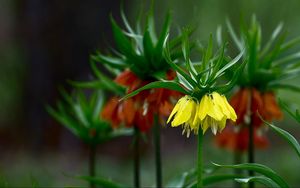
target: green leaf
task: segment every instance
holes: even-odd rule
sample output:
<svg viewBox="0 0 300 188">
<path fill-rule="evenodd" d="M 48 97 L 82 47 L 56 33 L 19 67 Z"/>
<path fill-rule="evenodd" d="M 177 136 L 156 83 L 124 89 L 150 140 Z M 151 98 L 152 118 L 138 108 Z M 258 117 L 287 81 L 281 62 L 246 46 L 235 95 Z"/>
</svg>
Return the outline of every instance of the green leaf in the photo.
<svg viewBox="0 0 300 188">
<path fill-rule="evenodd" d="M 130 187 L 127 185 L 128 186 L 124 185 L 121 184 L 117 183 L 116 183 L 105 178 L 99 177 L 100 176 L 95 177 L 87 176 L 79 176 L 75 178 L 81 179 L 86 181 L 91 182 L 99 186 L 107 188 L 117 188 Z"/>
<path fill-rule="evenodd" d="M 268 51 L 276 39 L 280 33 L 283 27 L 283 23 L 282 23 L 278 24 L 278 25 L 273 32 L 270 38 L 264 48 L 261 53 L 261 56 L 264 56 Z"/>
<path fill-rule="evenodd" d="M 153 1 L 152 4 L 148 13 L 146 22 L 146 26 L 147 30 L 149 30 L 151 38 L 154 44 L 155 43 L 157 42 L 157 38 L 155 29 L 155 25 L 153 13 Z"/>
<path fill-rule="evenodd" d="M 171 21 L 171 16 L 170 12 L 168 12 L 165 18 L 165 19 L 162 30 L 159 37 L 158 41 L 156 45 L 156 55 L 162 56 L 163 52 L 163 49 L 164 43 L 167 38 L 169 34 L 170 27 Z"/>
<path fill-rule="evenodd" d="M 282 84 L 278 83 L 273 83 L 269 85 L 269 87 L 275 89 L 275 88 L 278 89 L 284 89 L 296 92 L 300 92 L 300 87 L 295 85 Z"/>
<path fill-rule="evenodd" d="M 222 38 L 222 26 L 219 25 L 217 28 L 216 35 L 217 44 L 220 46 L 221 46 L 223 42 L 221 41 L 223 41 Z"/>
<path fill-rule="evenodd" d="M 282 66 L 282 65 L 286 66 L 288 62 L 289 64 L 299 62 L 294 60 L 296 60 L 300 58 L 300 52 L 296 52 L 298 53 L 294 53 L 284 57 L 280 59 L 273 62 L 273 65 L 276 66 Z"/>
<path fill-rule="evenodd" d="M 281 52 L 285 51 L 291 48 L 299 43 L 300 43 L 300 37 L 296 37 L 298 38 L 295 38 L 283 44 L 280 49 Z"/>
<path fill-rule="evenodd" d="M 232 89 L 236 84 L 240 77 L 240 75 L 241 75 L 246 64 L 246 61 L 244 61 L 234 72 L 232 77 L 230 81 L 223 85 L 217 86 L 215 87 L 216 91 L 220 92 L 221 93 L 226 93 Z"/>
<path fill-rule="evenodd" d="M 113 35 L 117 46 L 119 51 L 126 55 L 127 56 L 132 56 L 130 55 L 134 54 L 134 50 L 133 50 L 131 42 L 129 41 L 121 29 L 117 24 L 111 15 L 111 20 Z"/>
<path fill-rule="evenodd" d="M 103 84 L 104 88 L 110 91 L 114 92 L 119 95 L 124 95 L 125 91 L 125 88 L 121 86 L 116 83 L 111 79 L 107 77 L 99 71 L 94 61 L 92 59 L 91 61 L 91 65 L 92 69 L 95 74 L 100 80 Z"/>
<path fill-rule="evenodd" d="M 92 55 L 91 58 L 92 59 L 97 62 L 104 63 L 102 64 L 107 64 L 112 67 L 115 68 L 119 69 L 123 69 L 127 67 L 128 67 L 128 65 L 125 60 L 124 60 L 120 58 L 112 57 L 103 55 L 99 53 L 96 54 L 98 55 Z"/>
<path fill-rule="evenodd" d="M 238 38 L 229 20 L 227 18 L 226 20 L 226 24 L 229 31 L 229 33 L 231 36 L 236 45 L 241 52 L 243 48 L 243 44 L 242 43 Z"/>
<path fill-rule="evenodd" d="M 227 174 L 225 175 L 213 175 L 206 177 L 203 179 L 203 184 L 206 185 L 204 186 L 209 185 L 220 182 L 234 179 L 235 178 L 240 178 L 244 176 L 240 175 L 232 174 Z"/>
<path fill-rule="evenodd" d="M 258 114 L 261 120 L 267 125 L 275 132 L 280 136 L 285 139 L 296 152 L 299 158 L 300 158 L 300 146 L 298 142 L 291 134 L 284 130 L 266 121 Z"/>
<path fill-rule="evenodd" d="M 134 33 L 134 32 L 129 23 L 124 12 L 123 2 L 124 4 L 123 0 L 121 3 L 120 14 L 121 12 L 121 17 L 126 28 L 130 33 Z"/>
<path fill-rule="evenodd" d="M 287 183 L 275 172 L 270 168 L 266 166 L 260 164 L 254 163 L 246 163 L 234 165 L 222 165 L 214 163 L 212 163 L 216 166 L 218 166 L 224 168 L 241 169 L 246 170 L 250 170 L 263 175 L 277 183 L 281 188 L 287 188 L 289 187 Z"/>
<path fill-rule="evenodd" d="M 213 175 L 206 177 L 204 177 L 203 181 L 203 185 L 206 186 L 211 185 L 217 183 L 224 182 L 222 181 L 234 180 L 236 178 L 241 178 L 244 176 L 232 174 L 226 174 L 224 175 Z M 197 181 L 194 181 L 187 186 L 185 187 L 190 188 L 196 188 L 197 186 Z"/>
<path fill-rule="evenodd" d="M 294 114 L 287 105 L 288 104 L 286 104 L 282 101 L 279 99 L 279 104 L 281 108 L 282 108 L 291 116 L 299 123 L 300 123 L 300 117 L 299 110 L 296 110 L 296 111 Z"/>
<path fill-rule="evenodd" d="M 183 43 L 182 48 L 183 56 L 185 60 L 186 66 L 188 70 L 189 71 L 191 76 L 192 76 L 195 80 L 197 76 L 197 72 L 194 67 L 194 66 L 191 61 L 190 58 L 190 49 L 188 35 L 187 36 L 188 31 L 184 31 L 183 34 L 185 37 L 183 39 Z"/>
<path fill-rule="evenodd" d="M 180 67 L 175 64 L 171 59 L 169 49 L 167 48 L 165 48 L 164 53 L 165 58 L 167 62 L 172 68 L 172 69 L 176 71 L 186 79 L 193 87 L 197 87 L 198 84 Z"/>
<path fill-rule="evenodd" d="M 152 58 L 153 60 L 154 49 L 154 45 L 152 40 L 150 34 L 149 30 L 146 30 L 143 38 L 143 47 L 144 53 L 146 58 L 151 62 Z"/>
<path fill-rule="evenodd" d="M 208 46 L 205 53 L 204 57 L 203 66 L 206 67 L 207 63 L 209 63 L 210 58 L 211 59 L 213 51 L 213 45 L 212 34 L 210 34 L 208 45 Z"/>
<path fill-rule="evenodd" d="M 58 112 L 56 111 L 51 107 L 47 105 L 46 108 L 47 112 L 55 119 L 60 123 L 70 130 L 74 135 L 80 138 L 84 137 L 83 136 L 82 132 L 79 130 L 79 126 L 78 125 L 74 120 L 70 119 L 67 115 L 62 113 L 63 112 Z"/>
<path fill-rule="evenodd" d="M 188 172 L 184 172 L 182 175 L 176 178 L 172 179 L 173 180 L 169 182 L 164 186 L 167 187 L 184 187 L 188 176 L 189 175 Z"/>
<path fill-rule="evenodd" d="M 219 75 L 222 75 L 226 70 L 230 68 L 238 62 L 243 55 L 244 54 L 244 50 L 242 50 L 238 56 L 237 56 L 223 67 L 218 71 L 214 77 L 215 80 L 217 78 L 221 76 Z"/>
<path fill-rule="evenodd" d="M 136 95 L 142 91 L 145 90 L 156 88 L 163 88 L 177 91 L 187 95 L 190 94 L 189 92 L 184 89 L 181 85 L 174 81 L 154 81 L 156 82 L 152 82 L 130 93 L 123 97 L 121 100 L 125 100 Z"/>
<path fill-rule="evenodd" d="M 109 137 L 112 138 L 123 136 L 132 136 L 134 133 L 133 129 L 129 128 L 117 128 L 119 129 L 114 129 L 110 135 Z"/>
<path fill-rule="evenodd" d="M 181 44 L 182 41 L 185 36 L 179 32 L 178 36 L 174 37 L 170 42 L 169 40 L 169 47 L 172 49 L 176 47 L 180 44 Z M 189 36 L 193 35 L 192 34 L 196 29 L 196 27 L 188 27 L 190 28 L 185 31 L 187 31 L 187 35 Z"/>
<path fill-rule="evenodd" d="M 251 182 L 255 182 L 260 183 L 267 186 L 267 187 L 276 188 L 278 187 L 279 188 L 278 184 L 277 184 L 272 180 L 269 178 L 262 176 L 253 176 L 255 177 L 239 178 L 235 178 L 235 182 L 236 181 L 240 183 L 246 183 L 246 184 Z"/>
<path fill-rule="evenodd" d="M 67 80 L 68 83 L 73 86 L 79 88 L 97 89 L 106 89 L 105 86 L 107 86 L 100 81 L 77 81 Z"/>
<path fill-rule="evenodd" d="M 93 109 L 93 122 L 95 122 L 99 120 L 99 115 L 103 107 L 105 101 L 105 97 L 103 91 L 99 90 L 94 93 L 95 99 L 95 103 L 94 101 L 92 105 L 91 103 L 91 109 Z M 92 98 L 91 101 L 92 103 Z"/>
</svg>

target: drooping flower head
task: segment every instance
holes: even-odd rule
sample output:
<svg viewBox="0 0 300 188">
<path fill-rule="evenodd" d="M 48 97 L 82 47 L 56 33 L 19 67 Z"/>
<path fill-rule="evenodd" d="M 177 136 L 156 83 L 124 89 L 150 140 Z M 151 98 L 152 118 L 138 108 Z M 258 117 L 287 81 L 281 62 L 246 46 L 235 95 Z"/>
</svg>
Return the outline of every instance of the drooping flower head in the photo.
<svg viewBox="0 0 300 188">
<path fill-rule="evenodd" d="M 176 127 L 182 125 L 183 129 L 183 133 L 187 133 L 187 137 L 192 132 L 197 135 L 201 128 L 203 135 L 209 127 L 214 134 L 223 130 L 227 120 L 236 121 L 237 117 L 235 112 L 228 102 L 224 94 L 234 86 L 237 76 L 245 64 L 236 64 L 242 55 L 242 52 L 234 59 L 230 60 L 224 55 L 225 45 L 218 53 L 213 56 L 212 51 L 212 38 L 210 38 L 209 45 L 206 51 L 203 55 L 203 61 L 199 64 L 193 64 L 189 57 L 189 49 L 187 40 L 184 40 L 183 47 L 183 53 L 186 65 L 186 70 L 178 66 L 175 62 L 171 60 L 170 54 L 168 50 L 165 51 L 165 55 L 171 67 L 177 72 L 178 80 L 170 81 L 159 81 L 151 83 L 131 93 L 124 98 L 132 97 L 145 90 L 151 88 L 168 88 L 186 94 L 177 103 L 173 109 L 167 121 L 168 123 L 171 122 L 171 127 Z M 216 83 L 227 71 L 235 66 L 236 71 L 229 82 L 221 85 Z"/>
<path fill-rule="evenodd" d="M 118 102 L 120 97 L 154 81 L 163 79 L 168 80 L 174 79 L 176 75 L 167 62 L 163 55 L 164 47 L 164 43 L 167 39 L 169 34 L 171 23 L 171 17 L 168 13 L 159 36 L 154 30 L 154 21 L 153 14 L 151 9 L 146 18 L 146 23 L 143 30 L 139 28 L 135 31 L 130 25 L 122 10 L 121 14 L 124 24 L 124 29 L 117 24 L 115 20 L 111 17 L 112 28 L 116 49 L 112 50 L 110 54 L 106 55 L 100 52 L 98 52 L 91 57 L 93 69 L 96 75 L 102 74 L 97 69 L 95 62 L 99 62 L 115 75 L 113 87 L 111 85 L 112 80 L 103 75 L 100 76 L 99 85 L 106 85 L 108 89 L 116 95 L 112 97 L 105 106 L 101 116 L 105 119 L 110 121 L 114 128 L 118 127 L 122 124 L 128 127 L 135 126 L 141 131 L 145 132 L 149 130 L 153 124 L 155 115 L 159 116 L 161 122 L 172 110 L 174 102 L 181 96 L 179 92 L 161 88 L 152 89 L 148 91 L 144 91 L 132 98 L 124 101 Z M 173 46 L 169 48 L 173 57 L 177 58 L 183 55 L 177 53 L 180 35 L 171 41 Z M 124 89 L 121 93 L 115 90 L 116 84 Z"/>
<path fill-rule="evenodd" d="M 143 132 L 147 132 L 152 126 L 154 122 L 154 115 L 157 114 L 160 120 L 169 115 L 173 107 L 173 102 L 171 101 L 175 99 L 181 94 L 175 91 L 164 89 L 154 89 L 150 90 L 144 91 L 133 97 L 123 101 L 118 101 L 121 99 L 118 97 L 113 97 L 107 102 L 101 115 L 104 119 L 109 120 L 112 124 L 114 128 L 118 128 L 122 124 L 128 127 L 136 126 L 139 130 Z M 126 87 L 129 92 L 133 91 L 141 87 L 150 82 L 141 80 L 129 70 L 126 70 L 118 76 L 115 80 L 115 82 L 121 85 Z M 172 79 L 171 73 L 167 72 L 168 78 Z"/>
<path fill-rule="evenodd" d="M 186 132 L 189 137 L 191 130 L 197 135 L 200 125 L 204 135 L 209 126 L 215 135 L 218 131 L 220 132 L 224 129 L 226 124 L 226 120 L 229 119 L 236 122 L 237 117 L 234 110 L 227 101 L 226 97 L 221 95 L 216 92 L 212 92 L 214 93 L 204 95 L 199 102 L 195 99 L 194 99 L 187 95 L 181 98 L 177 103 L 169 117 L 167 122 L 168 124 L 173 117 L 173 120 L 170 126 L 175 127 L 181 125 L 183 125 L 184 128 L 182 133 Z"/>
<path fill-rule="evenodd" d="M 287 89 L 296 90 L 295 86 L 283 82 L 298 75 L 300 71 L 298 63 L 298 52 L 290 54 L 285 53 L 297 44 L 299 44 L 299 40 L 292 39 L 291 41 L 285 42 L 285 35 L 281 32 L 283 24 L 279 24 L 272 34 L 268 41 L 262 40 L 261 27 L 254 16 L 249 27 L 242 27 L 240 37 L 237 36 L 229 22 L 227 22 L 227 26 L 233 42 L 234 42 L 239 50 L 246 50 L 242 59 L 248 63 L 244 70 L 239 76 L 237 83 L 238 88 L 236 93 L 233 96 L 230 102 L 234 109 L 236 110 L 238 118 L 235 124 L 242 126 L 242 127 L 234 131 L 230 128 L 227 132 L 231 131 L 232 134 L 243 135 L 239 132 L 244 130 L 243 126 L 249 125 L 255 127 L 254 136 L 255 137 L 264 132 L 263 123 L 259 116 L 260 115 L 265 121 L 270 121 L 282 119 L 282 113 L 277 103 L 275 93 L 274 91 L 278 89 Z M 242 142 L 237 139 L 236 142 Z M 240 138 L 240 136 L 236 136 L 236 138 Z"/>
</svg>

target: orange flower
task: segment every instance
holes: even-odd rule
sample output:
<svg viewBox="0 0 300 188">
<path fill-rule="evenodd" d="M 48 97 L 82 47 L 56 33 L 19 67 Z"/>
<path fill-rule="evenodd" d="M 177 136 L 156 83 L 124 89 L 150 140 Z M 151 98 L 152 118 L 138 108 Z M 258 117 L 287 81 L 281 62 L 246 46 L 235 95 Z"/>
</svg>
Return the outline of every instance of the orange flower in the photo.
<svg viewBox="0 0 300 188">
<path fill-rule="evenodd" d="M 268 121 L 271 121 L 275 119 L 279 120 L 281 119 L 283 115 L 276 101 L 276 100 L 275 96 L 273 92 L 266 92 L 262 93 L 257 90 L 254 88 L 250 89 L 248 88 L 245 88 L 241 89 L 231 98 L 230 103 L 236 111 L 238 118 L 236 122 L 236 124 L 245 124 L 246 122 L 247 116 L 250 116 L 251 120 L 251 122 L 254 126 L 258 127 L 262 125 L 262 122 L 257 113 L 258 112 L 263 118 L 264 119 Z M 248 115 L 247 113 L 249 108 L 250 111 Z"/>
<path fill-rule="evenodd" d="M 142 131 L 146 132 L 150 129 L 153 124 L 154 120 L 154 114 L 158 115 L 160 120 L 169 115 L 173 107 L 172 99 L 176 100 L 176 99 L 182 95 L 178 92 L 170 90 L 164 89 L 159 88 L 159 89 L 146 90 L 141 92 L 137 95 L 131 98 L 124 101 L 118 102 L 119 99 L 115 97 L 111 98 L 105 106 L 101 114 L 103 118 L 111 122 L 114 128 L 118 127 L 120 123 L 124 123 L 126 127 L 136 126 Z M 151 82 L 151 80 L 142 80 L 129 70 L 126 70 L 116 77 L 115 82 L 126 87 L 127 87 L 127 94 Z M 174 79 L 175 75 L 173 71 L 168 71 L 166 76 L 168 80 Z"/>
<path fill-rule="evenodd" d="M 249 142 L 249 131 L 247 127 L 245 126 L 235 126 L 237 127 L 231 126 L 226 126 L 226 127 L 222 132 L 221 134 L 217 135 L 216 139 L 216 143 L 219 147 L 229 149 L 229 150 L 242 152 L 247 151 Z M 261 129 L 255 128 L 254 131 L 254 144 L 256 148 L 260 148 L 261 149 L 266 148 L 269 144 L 267 137 L 263 134 Z"/>
<path fill-rule="evenodd" d="M 249 119 L 254 128 L 254 143 L 257 148 L 265 148 L 268 144 L 267 137 L 263 133 L 263 123 L 258 114 L 259 113 L 264 120 L 271 121 L 277 119 L 277 120 L 281 119 L 283 115 L 276 101 L 275 96 L 273 92 L 261 92 L 253 88 L 241 88 L 238 92 L 234 94 L 230 101 L 230 103 L 235 110 L 238 118 L 236 122 L 237 126 L 233 127 L 228 125 L 223 132 L 216 137 L 216 142 L 218 146 L 237 151 L 243 151 L 247 150 L 248 146 L 249 138 L 249 131 L 247 126 Z"/>
</svg>

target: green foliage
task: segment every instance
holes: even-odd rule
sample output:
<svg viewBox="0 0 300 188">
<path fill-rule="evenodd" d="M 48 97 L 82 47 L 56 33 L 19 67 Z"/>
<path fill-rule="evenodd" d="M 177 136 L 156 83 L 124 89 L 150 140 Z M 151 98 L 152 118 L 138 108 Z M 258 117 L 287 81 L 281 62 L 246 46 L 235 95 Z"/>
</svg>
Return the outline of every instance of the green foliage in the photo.
<svg viewBox="0 0 300 188">
<path fill-rule="evenodd" d="M 83 176 L 79 176 L 75 178 L 77 178 L 88 182 L 95 183 L 93 184 L 97 185 L 101 187 L 110 188 L 118 188 L 129 187 L 129 186 L 124 185 L 111 181 L 106 178 L 98 177 Z"/>
<path fill-rule="evenodd" d="M 265 184 L 267 184 L 266 182 L 274 184 L 276 184 L 278 188 L 279 187 L 283 188 L 287 188 L 289 187 L 288 185 L 278 174 L 268 167 L 260 164 L 252 163 L 248 163 L 233 165 L 221 165 L 213 163 L 213 164 L 222 168 L 228 168 L 246 170 L 250 170 L 260 174 L 264 176 L 262 177 L 266 177 L 264 178 L 261 177 L 259 178 L 249 177 L 250 179 L 251 180 L 237 178 L 238 182 L 248 183 L 249 182 L 253 181 Z"/>
<path fill-rule="evenodd" d="M 139 93 L 140 91 L 153 88 L 163 88 L 175 90 L 185 94 L 187 94 L 197 98 L 201 98 L 204 94 L 210 92 L 217 91 L 221 93 L 225 93 L 234 87 L 237 80 L 245 65 L 245 63 L 238 63 L 243 54 L 243 52 L 233 59 L 225 56 L 225 43 L 222 48 L 223 49 L 219 49 L 217 53 L 213 54 L 213 42 L 211 36 L 209 42 L 207 49 L 203 49 L 202 60 L 200 63 L 193 63 L 189 57 L 190 49 L 188 39 L 188 31 L 184 31 L 184 35 L 182 48 L 182 52 L 184 57 L 185 65 L 185 69 L 178 65 L 177 61 L 172 60 L 168 45 L 166 42 L 165 47 L 164 55 L 167 61 L 171 68 L 177 72 L 178 80 L 172 81 L 172 82 L 163 80 L 151 83 L 129 94 L 124 97 L 125 99 L 133 96 Z M 225 74 L 225 73 L 234 68 L 235 72 L 232 76 L 230 81 L 224 84 L 218 84 L 218 82 Z"/>
<path fill-rule="evenodd" d="M 116 45 L 116 49 L 113 49 L 111 54 L 104 55 L 103 53 L 98 51 L 96 54 L 91 56 L 93 61 L 99 62 L 104 65 L 107 65 L 113 68 L 121 70 L 128 68 L 137 75 L 140 79 L 149 79 L 153 78 L 153 75 L 159 75 L 160 72 L 165 72 L 171 68 L 164 58 L 163 53 L 165 47 L 164 45 L 169 36 L 171 24 L 171 17 L 170 13 L 167 13 L 161 31 L 157 36 L 155 29 L 155 24 L 153 14 L 153 9 L 150 9 L 146 17 L 146 22 L 142 32 L 141 29 L 133 30 L 128 21 L 123 11 L 121 9 L 121 17 L 124 23 L 125 29 L 122 29 L 120 25 L 117 24 L 113 17 L 111 17 L 111 21 L 114 40 Z M 170 41 L 170 49 L 172 58 L 177 58 L 182 56 L 180 50 L 178 50 L 178 45 L 181 41 L 183 35 L 179 35 Z M 140 20 L 137 25 L 141 26 Z M 192 31 L 188 33 L 190 35 Z M 160 78 L 164 78 L 164 74 L 163 76 Z"/>
<path fill-rule="evenodd" d="M 296 110 L 294 114 L 287 105 L 288 104 L 286 104 L 280 100 L 279 101 L 280 107 L 282 108 L 292 117 L 299 123 L 300 123 L 300 117 L 299 110 Z"/>
<path fill-rule="evenodd" d="M 125 94 L 125 90 L 126 91 L 124 87 L 119 85 L 113 81 L 113 80 L 106 76 L 100 71 L 96 65 L 94 60 L 92 58 L 91 60 L 91 67 L 93 72 L 97 79 L 96 80 L 88 81 L 69 81 L 70 84 L 75 87 L 80 88 L 96 89 L 97 90 L 101 88 L 103 90 L 109 91 L 121 96 Z"/>
<path fill-rule="evenodd" d="M 255 182 L 260 183 L 267 186 L 268 187 L 276 188 L 279 187 L 276 183 L 269 178 L 262 176 L 253 176 L 255 177 L 239 178 L 235 178 L 235 182 L 236 181 L 240 183 L 243 183 L 248 184 L 246 183 Z"/>
<path fill-rule="evenodd" d="M 125 135 L 132 135 L 132 130 L 126 129 L 128 130 L 122 129 L 114 131 L 108 122 L 105 121 L 100 118 L 100 113 L 102 109 L 104 101 L 105 101 L 104 97 L 103 92 L 99 90 L 91 94 L 89 98 L 81 91 L 74 92 L 71 96 L 64 89 L 60 89 L 61 93 L 63 97 L 63 101 L 58 101 L 57 106 L 57 110 L 49 106 L 46 106 L 47 111 L 59 122 L 71 131 L 74 135 L 78 137 L 88 144 L 97 144 L 118 136 Z"/>
<path fill-rule="evenodd" d="M 296 152 L 299 157 L 300 157 L 300 146 L 297 140 L 288 132 L 268 122 L 264 120 L 262 121 L 267 125 L 275 132 L 281 137 L 285 139 Z"/>
<path fill-rule="evenodd" d="M 266 41 L 262 39 L 262 35 L 261 26 L 256 19 L 254 15 L 250 24 L 241 23 L 240 36 L 237 35 L 228 19 L 227 22 L 227 27 L 232 40 L 240 51 L 246 50 L 243 56 L 243 60 L 248 62 L 245 69 L 238 79 L 238 83 L 240 86 L 253 87 L 263 90 L 273 89 L 277 88 L 295 90 L 299 91 L 299 87 L 282 84 L 282 82 L 295 77 L 300 73 L 300 52 L 288 53 L 291 49 L 300 43 L 300 39 L 296 38 L 286 42 L 286 33 L 282 32 L 283 24 L 281 23 L 276 27 L 268 40 Z"/>
</svg>

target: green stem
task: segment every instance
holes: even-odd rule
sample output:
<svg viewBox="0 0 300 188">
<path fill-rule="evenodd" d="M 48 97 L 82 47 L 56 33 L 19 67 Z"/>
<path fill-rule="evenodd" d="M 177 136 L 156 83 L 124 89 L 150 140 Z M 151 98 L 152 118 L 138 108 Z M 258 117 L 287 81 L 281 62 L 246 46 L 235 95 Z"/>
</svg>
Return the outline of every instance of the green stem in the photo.
<svg viewBox="0 0 300 188">
<path fill-rule="evenodd" d="M 198 155 L 197 164 L 198 162 L 197 167 L 198 175 L 197 179 L 198 181 L 197 188 L 203 188 L 203 134 L 201 129 L 199 129 L 198 134 Z"/>
<path fill-rule="evenodd" d="M 238 151 L 235 151 L 234 154 L 234 164 L 238 164 L 242 163 L 242 153 Z M 242 170 L 240 169 L 232 169 L 234 170 L 234 174 L 238 175 L 242 175 Z M 235 181 L 234 180 L 233 187 L 236 188 L 241 188 L 241 184 Z"/>
<path fill-rule="evenodd" d="M 249 124 L 249 136 L 248 153 L 248 161 L 249 163 L 253 163 L 255 162 L 254 155 L 254 129 L 252 124 Z M 249 184 L 249 188 L 254 188 L 255 186 L 254 187 L 254 182 L 250 182 Z M 254 176 L 254 171 L 250 170 L 249 172 L 249 176 Z"/>
<path fill-rule="evenodd" d="M 252 119 L 253 112 L 251 110 L 252 106 L 252 91 L 250 90 L 248 105 L 248 109 L 249 122 L 247 122 L 248 126 L 249 134 L 248 141 L 248 163 L 254 163 L 255 161 L 254 154 L 255 150 L 254 145 L 254 128 L 253 124 Z M 254 182 L 250 182 L 249 184 L 249 188 L 253 188 L 255 187 Z M 249 172 L 249 176 L 254 176 L 254 171 L 250 170 Z M 256 113 L 255 111 L 254 113 Z"/>
<path fill-rule="evenodd" d="M 89 176 L 91 177 L 95 177 L 95 172 L 96 156 L 96 146 L 93 144 L 91 144 L 89 150 Z M 95 184 L 92 182 L 90 182 L 90 186 L 88 187 L 92 188 L 95 188 Z"/>
<path fill-rule="evenodd" d="M 158 122 L 158 118 L 159 117 L 155 116 L 155 122 L 153 132 L 154 130 L 154 141 L 155 153 L 155 157 L 156 175 L 156 186 L 159 188 L 163 187 L 162 186 L 162 173 L 161 156 L 161 149 L 160 144 L 161 146 L 160 139 L 160 126 Z"/>
<path fill-rule="evenodd" d="M 136 188 L 140 188 L 140 153 L 139 149 L 140 141 L 139 134 L 140 134 L 138 129 L 135 125 L 134 132 L 134 187 Z"/>
</svg>

